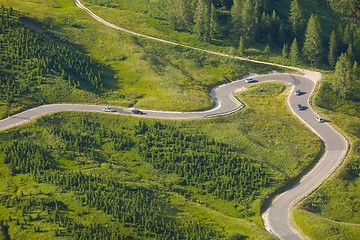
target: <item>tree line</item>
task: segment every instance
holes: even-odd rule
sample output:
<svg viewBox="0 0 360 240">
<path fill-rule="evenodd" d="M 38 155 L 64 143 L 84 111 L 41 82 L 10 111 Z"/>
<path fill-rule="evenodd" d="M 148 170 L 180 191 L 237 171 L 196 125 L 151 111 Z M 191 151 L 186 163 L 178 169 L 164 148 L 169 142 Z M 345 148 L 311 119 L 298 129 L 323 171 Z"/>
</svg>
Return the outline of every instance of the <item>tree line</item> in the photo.
<svg viewBox="0 0 360 240">
<path fill-rule="evenodd" d="M 208 42 L 219 39 L 238 39 L 237 51 L 237 55 L 246 55 L 246 49 L 257 43 L 265 44 L 264 53 L 271 53 L 271 48 L 282 49 L 281 55 L 294 64 L 306 63 L 318 67 L 336 69 L 335 77 L 333 83 L 333 89 L 340 98 L 358 101 L 360 98 L 359 93 L 360 85 L 358 65 L 360 58 L 360 32 L 359 21 L 360 17 L 359 5 L 356 0 L 336 1 L 328 0 L 329 6 L 325 6 L 332 14 L 340 20 L 337 26 L 330 25 L 326 28 L 321 27 L 327 25 L 318 15 L 305 7 L 301 1 L 291 0 L 287 15 L 283 13 L 281 17 L 276 11 L 274 1 L 268 0 L 237 0 L 229 1 L 195 0 L 164 1 L 165 16 L 176 31 L 187 31 L 196 35 L 199 41 Z"/>
</svg>

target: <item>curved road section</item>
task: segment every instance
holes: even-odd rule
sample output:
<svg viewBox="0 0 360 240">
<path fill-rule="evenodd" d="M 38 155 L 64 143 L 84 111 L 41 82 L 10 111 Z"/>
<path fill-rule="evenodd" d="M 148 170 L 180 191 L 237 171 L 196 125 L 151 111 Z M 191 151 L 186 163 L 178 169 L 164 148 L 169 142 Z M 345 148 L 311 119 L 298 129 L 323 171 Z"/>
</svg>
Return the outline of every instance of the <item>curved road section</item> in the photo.
<svg viewBox="0 0 360 240">
<path fill-rule="evenodd" d="M 325 154 L 312 171 L 307 174 L 296 186 L 278 196 L 263 215 L 264 223 L 267 230 L 274 235 L 281 239 L 301 239 L 300 235 L 293 229 L 289 221 L 289 208 L 312 191 L 322 183 L 334 170 L 339 165 L 347 150 L 347 143 L 343 137 L 338 133 L 327 123 L 320 123 L 316 121 L 316 114 L 309 105 L 309 97 L 315 87 L 315 82 L 303 76 L 286 74 L 272 74 L 253 77 L 256 83 L 247 83 L 243 80 L 239 80 L 216 87 L 210 92 L 215 102 L 215 107 L 207 111 L 191 112 L 170 112 L 146 110 L 142 110 L 143 114 L 135 116 L 156 118 L 179 119 L 204 118 L 209 117 L 219 116 L 231 113 L 241 108 L 242 104 L 233 97 L 233 93 L 251 84 L 270 81 L 279 81 L 293 85 L 293 90 L 288 99 L 289 106 L 293 113 L 297 116 L 317 134 L 319 135 L 326 145 L 326 150 Z M 57 112 L 66 111 L 103 112 L 103 107 L 97 105 L 75 104 L 51 104 L 49 105 L 43 105 L 20 113 L 7 118 L 0 121 L 0 130 L 5 130 L 25 123 L 37 117 Z M 133 114 L 131 108 L 115 108 L 116 112 L 110 114 L 129 115 Z M 297 107 L 298 104 L 308 107 L 300 112 Z M 294 95 L 294 90 L 301 90 L 300 96 Z"/>
<path fill-rule="evenodd" d="M 311 192 L 321 184 L 335 169 L 340 163 L 346 154 L 348 146 L 345 139 L 327 123 L 320 123 L 316 121 L 316 113 L 310 108 L 309 101 L 309 97 L 313 90 L 316 82 L 322 78 L 320 73 L 304 70 L 294 67 L 253 60 L 198 48 L 134 32 L 117 26 L 101 18 L 92 12 L 81 3 L 80 0 L 74 0 L 75 4 L 82 9 L 99 22 L 114 29 L 138 36 L 168 44 L 177 45 L 212 54 L 258 63 L 276 66 L 296 70 L 305 74 L 305 77 L 286 75 L 276 75 L 258 77 L 258 81 L 277 80 L 293 84 L 295 88 L 299 88 L 304 92 L 300 96 L 290 95 L 288 99 L 289 106 L 295 115 L 299 117 L 302 121 L 324 141 L 326 148 L 325 154 L 315 167 L 305 176 L 301 180 L 296 186 L 283 193 L 276 198 L 262 217 L 266 228 L 269 232 L 281 239 L 301 239 L 300 235 L 292 227 L 289 221 L 289 211 L 292 206 Z M 213 91 L 212 95 L 216 103 L 215 109 L 206 112 L 186 113 L 171 113 L 171 115 L 161 112 L 150 111 L 148 116 L 177 118 L 186 117 L 200 117 L 215 116 L 232 112 L 242 107 L 237 101 L 232 98 L 232 92 L 243 86 L 244 82 L 238 81 L 225 85 L 221 86 Z M 308 108 L 300 112 L 297 108 L 298 103 Z"/>
</svg>

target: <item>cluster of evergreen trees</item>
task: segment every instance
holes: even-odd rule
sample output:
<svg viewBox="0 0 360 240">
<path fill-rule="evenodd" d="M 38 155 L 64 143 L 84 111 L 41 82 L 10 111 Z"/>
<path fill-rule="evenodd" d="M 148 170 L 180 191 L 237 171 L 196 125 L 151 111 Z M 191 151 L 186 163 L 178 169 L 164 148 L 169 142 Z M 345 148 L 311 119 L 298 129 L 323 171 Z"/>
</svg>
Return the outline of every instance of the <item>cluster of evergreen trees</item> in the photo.
<svg viewBox="0 0 360 240">
<path fill-rule="evenodd" d="M 195 187 L 204 194 L 211 194 L 220 198 L 248 204 L 256 198 L 259 191 L 271 184 L 271 178 L 264 167 L 257 163 L 245 159 L 232 147 L 215 141 L 200 133 L 193 133 L 156 122 L 149 124 L 143 122 L 114 128 L 105 123 L 101 117 L 66 114 L 56 114 L 39 119 L 39 123 L 43 128 L 42 134 L 36 134 L 30 129 L 9 132 L 4 136 L 0 149 L 3 153 L 5 162 L 9 167 L 12 174 L 23 174 L 30 173 L 34 180 L 41 184 L 45 183 L 59 187 L 62 193 L 70 192 L 74 195 L 78 205 L 101 211 L 114 219 L 114 224 L 103 226 L 95 224 L 89 225 L 76 220 L 69 214 L 65 204 L 49 196 L 44 197 L 19 194 L 14 197 L 10 195 L 0 198 L 0 203 L 9 208 L 17 207 L 22 213 L 22 218 L 9 220 L 15 221 L 24 228 L 34 228 L 35 233 L 41 231 L 33 221 L 47 221 L 59 226 L 53 234 L 71 236 L 77 239 L 85 239 L 96 236 L 100 238 L 106 235 L 111 239 L 127 239 L 130 230 L 132 236 L 146 237 L 160 239 L 215 239 L 221 237 L 222 233 L 217 231 L 210 225 L 199 222 L 193 218 L 182 218 L 168 201 L 165 191 L 184 191 L 186 198 L 190 196 L 186 189 Z M 127 183 L 113 176 L 100 174 L 96 172 L 88 173 L 63 169 L 63 165 L 59 166 L 57 159 L 69 158 L 76 162 L 78 157 L 95 160 L 96 164 L 87 166 L 98 166 L 98 162 L 111 162 L 115 164 L 113 155 L 119 151 L 126 151 L 126 155 L 135 153 L 163 173 L 174 173 L 179 176 L 179 180 L 163 187 L 150 188 L 134 182 Z M 53 142 L 48 144 L 41 137 L 45 136 Z M 89 152 L 94 152 L 102 158 L 90 156 Z M 109 165 L 109 172 L 115 166 Z"/>
<path fill-rule="evenodd" d="M 24 139 L 25 140 L 16 140 L 12 141 L 9 145 L 5 147 L 4 151 L 5 155 L 4 159 L 4 163 L 9 165 L 9 168 L 12 174 L 25 173 L 34 173 L 39 174 L 39 172 L 44 170 L 51 169 L 54 165 L 50 158 L 46 156 L 42 149 L 28 140 Z"/>
<path fill-rule="evenodd" d="M 305 9 L 302 2 L 292 0 L 287 15 L 279 16 L 274 8 L 274 0 L 239 0 L 227 1 L 205 0 L 176 0 L 168 2 L 164 8 L 169 12 L 167 19 L 171 22 L 176 30 L 189 31 L 197 35 L 200 41 L 210 42 L 218 37 L 225 39 L 239 38 L 238 55 L 244 55 L 246 47 L 260 42 L 266 45 L 264 52 L 270 52 L 270 46 L 277 48 L 282 48 L 282 56 L 288 59 L 294 64 L 304 62 L 315 66 L 336 67 L 336 78 L 333 82 L 333 90 L 342 98 L 356 100 L 360 99 L 359 93 L 360 85 L 358 65 L 360 58 L 360 29 L 359 25 L 360 17 L 359 3 L 355 0 L 337 1 L 329 0 L 329 5 L 334 9 L 333 16 L 338 12 L 342 15 L 336 15 L 340 20 L 338 26 L 321 27 L 328 24 L 320 21 L 320 17 L 309 9 Z M 326 9 L 331 11 L 330 7 Z"/>
<path fill-rule="evenodd" d="M 76 50 L 67 44 L 56 42 L 48 36 L 33 31 L 21 24 L 18 14 L 11 9 L 7 9 L 2 6 L 0 10 L 0 99 L 4 101 L 11 101 L 17 97 L 21 97 L 22 94 L 34 89 L 41 84 L 42 84 L 46 77 L 60 77 L 67 81 L 74 86 L 79 86 L 96 89 L 102 89 L 103 67 L 81 52 Z"/>
<path fill-rule="evenodd" d="M 111 179 L 101 177 L 92 175 L 86 175 L 79 172 L 45 172 L 40 181 L 57 185 L 66 191 L 72 191 L 76 193 L 78 199 L 84 206 L 88 205 L 107 214 L 112 215 L 116 221 L 128 224 L 136 229 L 139 236 L 149 237 L 157 239 L 191 239 L 195 238 L 202 239 L 208 239 L 216 236 L 216 232 L 205 226 L 191 220 L 184 220 L 172 218 L 169 214 L 166 204 L 156 197 L 160 193 L 155 193 L 148 189 L 141 187 L 130 187 Z M 82 232 L 77 234 L 81 236 Z"/>
<path fill-rule="evenodd" d="M 177 173 L 181 178 L 180 184 L 191 186 L 199 187 L 204 191 L 226 200 L 233 200 L 240 202 L 249 199 L 254 199 L 258 191 L 262 188 L 266 187 L 270 182 L 270 177 L 263 167 L 247 160 L 228 145 L 222 143 L 216 142 L 202 134 L 190 134 L 162 124 L 158 122 L 152 126 L 141 122 L 138 128 L 138 132 L 141 142 L 138 146 L 139 154 L 156 168 L 161 170 L 166 173 Z"/>
</svg>

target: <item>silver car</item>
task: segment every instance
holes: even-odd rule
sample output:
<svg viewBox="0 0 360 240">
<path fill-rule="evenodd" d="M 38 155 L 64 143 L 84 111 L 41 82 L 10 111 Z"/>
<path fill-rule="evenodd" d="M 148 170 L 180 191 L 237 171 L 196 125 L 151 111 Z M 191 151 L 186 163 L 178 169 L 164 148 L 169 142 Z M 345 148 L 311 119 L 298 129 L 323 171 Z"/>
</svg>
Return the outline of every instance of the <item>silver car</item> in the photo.
<svg viewBox="0 0 360 240">
<path fill-rule="evenodd" d="M 103 110 L 105 112 L 116 112 L 116 109 L 109 107 L 104 107 Z"/>
</svg>

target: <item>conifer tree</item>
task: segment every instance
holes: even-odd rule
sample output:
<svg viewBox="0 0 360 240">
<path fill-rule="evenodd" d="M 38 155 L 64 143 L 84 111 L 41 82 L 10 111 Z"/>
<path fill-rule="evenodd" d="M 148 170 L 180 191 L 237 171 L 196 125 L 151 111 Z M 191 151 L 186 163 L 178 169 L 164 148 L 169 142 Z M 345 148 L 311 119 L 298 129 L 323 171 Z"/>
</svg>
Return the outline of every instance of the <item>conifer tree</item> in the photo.
<svg viewBox="0 0 360 240">
<path fill-rule="evenodd" d="M 171 1 L 167 1 L 167 6 L 168 18 L 173 25 L 175 30 L 179 30 L 182 31 L 186 30 L 190 30 L 192 26 L 193 16 L 192 0 L 173 0 Z"/>
<path fill-rule="evenodd" d="M 350 62 L 353 62 L 354 60 L 354 56 L 352 44 L 350 43 L 346 52 L 348 58 Z"/>
<path fill-rule="evenodd" d="M 208 5 L 206 0 L 198 0 L 194 19 L 195 23 L 194 27 L 194 31 L 198 39 L 202 41 L 208 42 L 210 39 L 210 18 L 209 5 Z"/>
<path fill-rule="evenodd" d="M 304 22 L 303 13 L 298 1 L 299 0 L 292 0 L 290 7 L 289 20 L 290 21 L 293 32 L 297 35 L 300 33 L 303 28 Z"/>
<path fill-rule="evenodd" d="M 242 56 L 244 55 L 245 47 L 243 37 L 241 36 L 240 38 L 238 52 L 239 55 Z"/>
<path fill-rule="evenodd" d="M 289 56 L 289 48 L 287 43 L 285 43 L 284 45 L 283 43 L 282 54 L 282 55 L 284 58 L 288 58 Z"/>
<path fill-rule="evenodd" d="M 300 58 L 300 54 L 298 45 L 297 40 L 295 37 L 291 45 L 290 50 L 290 60 L 294 63 L 299 62 Z"/>
<path fill-rule="evenodd" d="M 335 31 L 332 31 L 330 37 L 329 44 L 329 48 L 328 61 L 330 66 L 334 67 L 336 62 L 338 49 L 337 43 Z"/>
<path fill-rule="evenodd" d="M 242 0 L 234 0 L 231 9 L 231 15 L 232 27 L 234 34 L 240 34 L 240 30 L 242 25 L 242 17 L 241 4 Z"/>
<path fill-rule="evenodd" d="M 212 3 L 211 5 L 210 22 L 210 38 L 213 39 L 214 39 L 216 34 L 217 34 L 218 30 L 218 17 L 216 9 L 214 5 Z"/>
<path fill-rule="evenodd" d="M 303 48 L 303 53 L 306 58 L 310 63 L 314 65 L 318 65 L 320 63 L 322 56 L 322 50 L 321 37 L 320 30 L 321 32 L 320 26 L 317 15 L 311 15 L 310 19 L 309 19 L 305 35 L 305 40 Z"/>
<path fill-rule="evenodd" d="M 242 23 L 241 30 L 243 37 L 244 35 L 245 40 L 249 40 L 255 36 L 256 31 L 255 27 L 256 27 L 257 18 L 257 14 L 255 10 L 256 8 L 252 0 L 246 0 L 244 3 L 242 10 Z"/>
<path fill-rule="evenodd" d="M 342 53 L 339 58 L 336 64 L 335 71 L 335 75 L 333 83 L 333 90 L 337 93 L 340 98 L 347 99 L 351 98 L 352 82 L 352 73 L 353 69 L 352 68 L 351 63 L 346 54 L 347 53 Z"/>
</svg>

